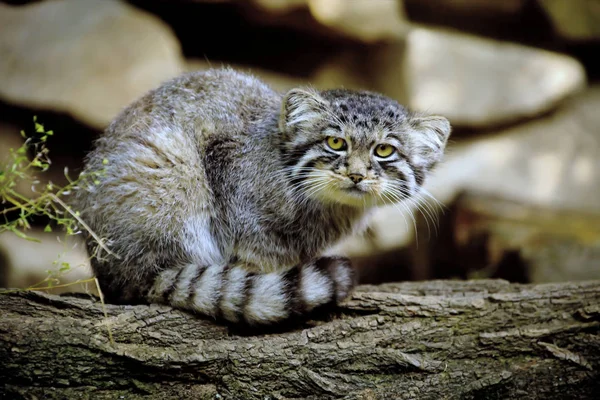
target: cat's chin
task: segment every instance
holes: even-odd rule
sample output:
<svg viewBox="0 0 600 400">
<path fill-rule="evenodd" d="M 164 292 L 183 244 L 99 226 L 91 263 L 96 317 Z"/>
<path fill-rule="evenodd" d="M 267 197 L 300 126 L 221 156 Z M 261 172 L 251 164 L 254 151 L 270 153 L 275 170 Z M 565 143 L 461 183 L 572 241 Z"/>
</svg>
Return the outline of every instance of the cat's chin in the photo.
<svg viewBox="0 0 600 400">
<path fill-rule="evenodd" d="M 339 189 L 323 191 L 323 192 L 319 194 L 319 199 L 325 203 L 334 204 L 339 204 L 362 209 L 375 207 L 383 205 L 383 202 L 371 193 L 355 188 L 349 188 L 347 189 Z"/>
</svg>

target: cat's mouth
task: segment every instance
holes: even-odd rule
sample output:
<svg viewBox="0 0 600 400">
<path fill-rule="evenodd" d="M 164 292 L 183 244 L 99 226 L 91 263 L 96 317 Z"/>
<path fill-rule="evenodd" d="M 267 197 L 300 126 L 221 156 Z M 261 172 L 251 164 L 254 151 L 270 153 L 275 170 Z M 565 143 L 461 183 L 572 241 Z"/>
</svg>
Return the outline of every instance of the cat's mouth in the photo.
<svg viewBox="0 0 600 400">
<path fill-rule="evenodd" d="M 370 191 L 368 186 L 360 187 L 363 185 L 353 185 L 351 186 L 332 188 L 318 192 L 317 196 L 326 202 L 330 202 L 361 208 L 374 206 L 378 205 L 377 196 L 376 197 L 371 189 Z"/>
<path fill-rule="evenodd" d="M 376 182 L 369 180 L 364 180 L 358 183 L 350 182 L 350 179 L 344 179 L 337 176 L 333 176 L 327 183 L 316 184 L 314 189 L 309 189 L 310 195 L 321 199 L 326 202 L 331 202 L 339 204 L 343 204 L 361 208 L 367 206 L 377 205 L 378 203 L 376 194 L 378 189 Z"/>
<path fill-rule="evenodd" d="M 332 194 L 336 201 L 344 204 L 358 207 L 371 206 L 378 204 L 376 193 L 376 188 L 372 184 L 366 183 L 361 183 L 359 184 L 354 184 L 337 188 Z"/>
<path fill-rule="evenodd" d="M 342 189 L 346 192 L 352 195 L 360 196 L 365 195 L 368 193 L 367 191 L 357 186 L 353 186 Z"/>
</svg>

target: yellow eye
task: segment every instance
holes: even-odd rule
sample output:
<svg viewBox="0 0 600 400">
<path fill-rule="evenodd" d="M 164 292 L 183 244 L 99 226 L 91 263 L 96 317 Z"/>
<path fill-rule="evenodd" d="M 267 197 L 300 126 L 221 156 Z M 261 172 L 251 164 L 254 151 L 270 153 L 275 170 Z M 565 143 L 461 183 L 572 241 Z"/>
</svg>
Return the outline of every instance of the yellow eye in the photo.
<svg viewBox="0 0 600 400">
<path fill-rule="evenodd" d="M 394 153 L 394 149 L 391 145 L 387 144 L 381 144 L 376 147 L 375 152 L 377 156 L 382 158 L 386 158 L 390 156 Z"/>
<path fill-rule="evenodd" d="M 346 141 L 344 139 L 337 137 L 328 137 L 327 140 L 327 145 L 332 149 L 337 151 L 344 150 L 346 149 L 347 145 Z"/>
</svg>

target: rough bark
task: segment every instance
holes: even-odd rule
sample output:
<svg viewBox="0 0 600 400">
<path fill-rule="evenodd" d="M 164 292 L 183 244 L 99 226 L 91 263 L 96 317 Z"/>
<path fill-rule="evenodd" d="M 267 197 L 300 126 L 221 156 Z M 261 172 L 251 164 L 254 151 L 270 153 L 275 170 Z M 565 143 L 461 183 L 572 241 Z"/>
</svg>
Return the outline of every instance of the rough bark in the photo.
<svg viewBox="0 0 600 400">
<path fill-rule="evenodd" d="M 243 399 L 409 399 L 570 399 L 596 398 L 600 390 L 600 281 L 536 285 L 518 285 L 496 280 L 481 281 L 436 281 L 359 287 L 350 299 L 337 311 L 282 332 L 249 334 L 164 306 L 107 306 L 108 319 L 104 318 L 101 304 L 89 299 L 32 293 L 20 293 L 0 296 L 0 397 L 10 398 Z M 107 328 L 112 332 L 114 343 L 109 340 Z"/>
</svg>

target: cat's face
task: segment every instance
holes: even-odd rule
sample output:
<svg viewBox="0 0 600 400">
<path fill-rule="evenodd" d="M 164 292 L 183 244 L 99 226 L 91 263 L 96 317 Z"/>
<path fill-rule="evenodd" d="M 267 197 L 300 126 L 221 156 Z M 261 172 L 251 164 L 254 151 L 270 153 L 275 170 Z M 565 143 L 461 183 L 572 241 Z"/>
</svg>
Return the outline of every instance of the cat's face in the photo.
<svg viewBox="0 0 600 400">
<path fill-rule="evenodd" d="M 441 159 L 450 130 L 449 122 L 444 117 L 420 117 L 414 116 L 393 100 L 377 94 L 339 90 L 319 92 L 292 89 L 285 98 L 280 125 L 284 137 L 282 143 L 287 167 L 295 188 L 311 197 L 327 202 L 340 203 L 356 207 L 368 207 L 399 202 L 414 195 L 422 184 L 428 171 Z"/>
</svg>

